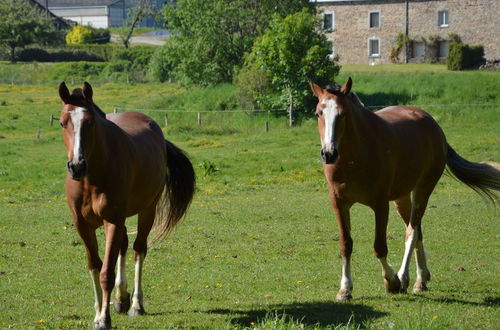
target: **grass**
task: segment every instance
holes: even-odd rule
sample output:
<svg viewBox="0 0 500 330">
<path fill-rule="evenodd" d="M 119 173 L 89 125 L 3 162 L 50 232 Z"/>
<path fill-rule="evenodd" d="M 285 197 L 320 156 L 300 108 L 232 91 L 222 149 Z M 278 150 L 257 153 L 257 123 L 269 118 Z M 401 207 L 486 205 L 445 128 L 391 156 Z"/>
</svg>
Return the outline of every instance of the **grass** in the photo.
<svg viewBox="0 0 500 330">
<path fill-rule="evenodd" d="M 165 132 L 168 138 L 189 153 L 198 174 L 197 193 L 189 213 L 166 242 L 151 244 L 144 273 L 145 307 L 149 315 L 135 319 L 113 313 L 113 324 L 118 328 L 311 329 L 317 328 L 342 329 L 372 328 L 387 329 L 497 328 L 500 323 L 499 232 L 498 212 L 464 185 L 444 176 L 432 196 L 424 221 L 424 233 L 432 277 L 429 292 L 419 295 L 389 295 L 384 292 L 379 263 L 372 253 L 374 221 L 372 212 L 364 206 L 355 206 L 352 210 L 354 247 L 352 270 L 354 281 L 354 301 L 341 305 L 334 301 L 340 278 L 337 228 L 329 204 L 318 155 L 319 143 L 314 121 L 305 119 L 294 129 L 286 129 L 286 118 L 269 116 L 271 130 L 267 134 L 261 125 L 264 117 L 248 117 L 228 119 L 227 114 L 206 114 L 200 127 L 193 116 L 171 116 Z M 60 105 L 55 84 L 0 86 L 0 142 L 0 328 L 33 328 L 48 329 L 89 328 L 93 317 L 93 296 L 83 247 L 72 225 L 65 201 L 64 184 L 66 158 L 59 127 L 49 127 L 49 115 L 59 113 Z M 498 73 L 469 72 L 463 73 L 434 72 L 426 69 L 411 75 L 380 70 L 344 67 L 340 82 L 350 74 L 354 79 L 354 88 L 367 104 L 399 100 L 403 103 L 448 105 L 428 109 L 438 120 L 454 149 L 470 161 L 500 160 L 499 139 L 499 97 L 496 91 L 500 77 Z M 188 99 L 195 96 L 170 84 L 94 84 L 94 99 L 104 110 L 111 111 L 113 107 L 148 108 L 170 95 Z M 404 250 L 404 228 L 395 211 L 391 210 L 388 232 L 389 260 L 398 267 Z M 456 103 L 487 104 L 492 106 L 455 107 Z M 134 231 L 137 219 L 128 219 L 128 231 Z M 41 127 L 41 140 L 36 140 L 36 127 Z M 129 263 L 128 272 L 130 283 L 133 267 Z M 162 123 L 162 114 L 152 113 Z M 103 233 L 99 231 L 99 240 L 103 243 Z M 191 108 L 187 101 L 182 107 Z"/>
</svg>

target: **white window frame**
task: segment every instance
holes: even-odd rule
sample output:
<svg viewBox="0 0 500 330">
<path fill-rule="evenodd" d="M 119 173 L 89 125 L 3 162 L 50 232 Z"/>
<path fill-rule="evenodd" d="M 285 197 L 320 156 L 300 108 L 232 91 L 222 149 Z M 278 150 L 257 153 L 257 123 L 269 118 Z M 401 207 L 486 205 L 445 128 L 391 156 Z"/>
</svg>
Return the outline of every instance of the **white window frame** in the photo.
<svg viewBox="0 0 500 330">
<path fill-rule="evenodd" d="M 333 32 L 335 29 L 335 14 L 333 11 L 329 11 L 327 12 L 323 12 L 323 24 L 322 28 L 323 32 Z M 326 28 L 324 22 L 325 24 L 325 16 L 327 15 L 331 15 L 332 21 L 332 23 L 330 28 Z"/>
<path fill-rule="evenodd" d="M 447 10 L 439 10 L 438 13 L 438 27 L 443 28 L 445 28 L 449 26 L 449 11 Z"/>
<path fill-rule="evenodd" d="M 381 11 L 379 10 L 375 10 L 377 11 L 370 11 L 368 14 L 368 27 L 371 29 L 379 29 L 381 26 Z M 378 26 L 371 26 L 371 18 L 372 14 L 378 14 Z"/>
<path fill-rule="evenodd" d="M 381 56 L 381 45 L 380 38 L 376 37 L 370 37 L 372 38 L 368 38 L 367 45 L 368 43 L 368 57 L 371 58 L 380 58 Z M 372 53 L 371 45 L 371 41 L 374 41 L 375 39 L 378 43 L 378 53 Z"/>
</svg>

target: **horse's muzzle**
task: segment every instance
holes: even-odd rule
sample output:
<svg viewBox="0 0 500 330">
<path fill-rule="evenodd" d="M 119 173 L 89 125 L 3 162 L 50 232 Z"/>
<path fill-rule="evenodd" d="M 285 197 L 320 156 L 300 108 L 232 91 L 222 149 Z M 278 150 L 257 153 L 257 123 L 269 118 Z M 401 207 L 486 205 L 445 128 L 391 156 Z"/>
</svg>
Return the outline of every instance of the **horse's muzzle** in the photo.
<svg viewBox="0 0 500 330">
<path fill-rule="evenodd" d="M 85 160 L 81 160 L 81 161 L 76 164 L 75 164 L 70 161 L 68 161 L 67 165 L 68 171 L 70 174 L 72 179 L 79 181 L 87 174 L 87 165 Z"/>
<path fill-rule="evenodd" d="M 333 148 L 331 152 L 330 151 L 326 151 L 323 147 L 320 151 L 320 153 L 323 163 L 327 164 L 331 164 L 335 163 L 335 162 L 338 157 L 338 152 L 336 148 Z"/>
</svg>

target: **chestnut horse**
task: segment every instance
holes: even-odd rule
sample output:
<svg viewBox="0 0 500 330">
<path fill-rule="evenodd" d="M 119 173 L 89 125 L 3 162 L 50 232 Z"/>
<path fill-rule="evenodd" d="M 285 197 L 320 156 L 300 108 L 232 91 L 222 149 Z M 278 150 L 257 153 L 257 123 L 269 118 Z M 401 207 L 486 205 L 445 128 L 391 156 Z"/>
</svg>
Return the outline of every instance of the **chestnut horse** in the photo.
<svg viewBox="0 0 500 330">
<path fill-rule="evenodd" d="M 337 301 L 345 301 L 352 298 L 352 280 L 350 270 L 350 260 L 353 244 L 350 232 L 350 208 L 355 203 L 360 203 L 372 208 L 375 214 L 375 237 L 374 246 L 375 254 L 381 263 L 384 282 L 387 292 L 405 292 L 409 284 L 409 265 L 411 253 L 415 249 L 417 273 L 413 292 L 426 291 L 430 276 L 424 251 L 421 223 L 429 197 L 447 165 L 454 176 L 478 192 L 484 194 L 494 201 L 495 197 L 494 190 L 500 190 L 500 166 L 495 163 L 473 163 L 462 158 L 449 146 L 442 130 L 431 116 L 419 108 L 407 106 L 392 106 L 373 112 L 367 110 L 356 95 L 351 92 L 352 81 L 350 77 L 343 86 L 335 85 L 324 90 L 314 83 L 310 83 L 313 93 L 319 100 L 316 111 L 321 142 L 321 155 L 324 163 L 323 167 L 328 186 L 331 203 L 338 222 L 340 251 L 342 258 L 342 276 Z M 406 225 L 405 252 L 400 270 L 396 275 L 387 261 L 386 229 L 388 221 L 389 201 L 395 201 L 397 210 Z"/>
<path fill-rule="evenodd" d="M 117 311 L 132 316 L 144 314 L 143 293 L 141 284 L 143 264 L 147 250 L 147 238 L 153 226 L 157 230 L 157 238 L 165 237 L 185 214 L 194 194 L 195 176 L 191 162 L 181 150 L 165 139 L 159 126 L 150 118 L 142 114 L 132 112 L 106 115 L 93 101 L 93 90 L 86 81 L 82 89 L 75 89 L 71 95 L 64 82 L 59 85 L 59 95 L 64 104 L 60 118 L 68 159 L 66 185 L 67 200 L 75 226 L 85 245 L 95 296 L 96 315 L 94 321 L 94 327 L 108 330 L 111 326 L 110 307 L 111 293 L 116 284 L 116 301 L 113 305 Z M 134 244 L 135 278 L 131 307 L 125 272 L 125 264 L 128 239 L 125 223 L 126 218 L 138 214 L 137 236 Z M 104 261 L 100 260 L 95 232 L 103 224 L 106 240 Z M 115 267 L 117 263 L 118 269 L 115 283 Z"/>
</svg>

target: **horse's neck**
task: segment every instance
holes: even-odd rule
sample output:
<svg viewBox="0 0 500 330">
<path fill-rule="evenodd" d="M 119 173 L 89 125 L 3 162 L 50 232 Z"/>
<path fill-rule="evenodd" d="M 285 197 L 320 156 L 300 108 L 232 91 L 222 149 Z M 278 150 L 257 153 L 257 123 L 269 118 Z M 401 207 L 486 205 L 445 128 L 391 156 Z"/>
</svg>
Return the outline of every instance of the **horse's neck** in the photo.
<svg viewBox="0 0 500 330">
<path fill-rule="evenodd" d="M 345 144 L 345 149 L 354 154 L 359 154 L 363 152 L 363 150 L 371 148 L 372 146 L 371 142 L 376 138 L 375 128 L 378 117 L 361 104 L 357 104 L 353 101 L 350 111 L 348 121 L 346 124 L 345 131 L 341 142 Z"/>
</svg>

